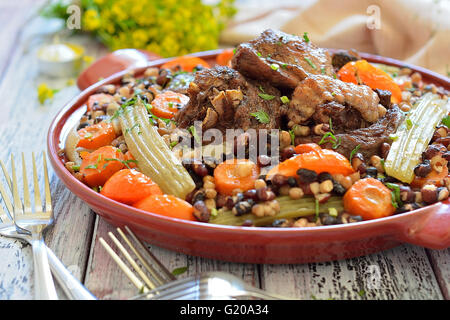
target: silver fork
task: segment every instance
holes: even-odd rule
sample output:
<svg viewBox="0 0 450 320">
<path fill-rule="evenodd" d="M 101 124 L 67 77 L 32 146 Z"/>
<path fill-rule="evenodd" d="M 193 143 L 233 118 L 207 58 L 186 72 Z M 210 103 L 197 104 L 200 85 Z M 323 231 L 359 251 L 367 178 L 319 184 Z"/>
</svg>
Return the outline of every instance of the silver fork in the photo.
<svg viewBox="0 0 450 320">
<path fill-rule="evenodd" d="M 120 228 L 116 228 L 118 232 L 138 259 L 143 265 L 145 270 L 151 270 L 151 280 L 136 263 L 131 255 L 111 232 L 108 234 L 123 255 L 136 272 L 135 274 L 106 242 L 102 237 L 99 241 L 130 280 L 142 293 L 130 299 L 134 300 L 139 299 L 162 300 L 196 300 L 219 299 L 253 298 L 269 300 L 288 300 L 289 298 L 276 294 L 269 293 L 263 290 L 249 285 L 237 277 L 231 274 L 223 272 L 206 272 L 195 276 L 177 280 L 133 233 L 127 226 L 124 227 L 133 240 L 138 244 L 140 248 L 150 259 L 146 260 L 141 254 L 132 244 Z"/>
<path fill-rule="evenodd" d="M 3 170 L 4 175 L 8 185 L 13 195 L 13 205 L 4 188 L 0 182 L 0 193 L 4 201 L 8 213 L 5 212 L 0 205 L 0 234 L 4 236 L 16 238 L 32 244 L 35 272 L 36 299 L 58 299 L 48 265 L 50 261 L 51 270 L 66 294 L 71 299 L 90 300 L 96 299 L 65 267 L 52 251 L 46 246 L 43 237 L 43 232 L 49 225 L 53 223 L 53 215 L 47 167 L 45 154 L 43 152 L 45 189 L 45 208 L 43 208 L 39 189 L 38 177 L 34 153 L 32 154 L 33 162 L 34 195 L 35 203 L 34 214 L 31 208 L 30 194 L 29 194 L 24 155 L 22 152 L 23 182 L 24 189 L 23 204 L 20 198 L 17 185 L 17 180 L 14 163 L 14 157 L 11 155 L 12 179 L 10 177 L 3 162 L 0 159 L 0 164 Z"/>
<path fill-rule="evenodd" d="M 249 285 L 244 281 L 237 277 L 229 273 L 221 272 L 205 272 L 195 276 L 189 277 L 166 284 L 148 292 L 135 297 L 132 299 L 167 300 L 201 300 L 224 299 L 236 299 L 253 298 L 265 300 L 290 300 L 290 298 L 281 295 L 270 293 L 258 288 Z"/>
</svg>

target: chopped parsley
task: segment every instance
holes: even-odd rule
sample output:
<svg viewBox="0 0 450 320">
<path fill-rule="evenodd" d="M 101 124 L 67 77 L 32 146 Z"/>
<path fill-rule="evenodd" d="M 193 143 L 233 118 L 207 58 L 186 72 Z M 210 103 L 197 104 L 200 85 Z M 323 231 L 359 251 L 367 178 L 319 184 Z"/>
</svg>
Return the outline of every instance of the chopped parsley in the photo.
<svg viewBox="0 0 450 320">
<path fill-rule="evenodd" d="M 413 123 L 411 119 L 406 119 L 406 126 L 409 131 L 413 126 Z"/>
<path fill-rule="evenodd" d="M 284 63 L 280 66 L 285 69 L 287 68 L 287 64 L 285 63 Z"/>
<path fill-rule="evenodd" d="M 310 58 L 306 57 L 304 57 L 304 59 L 313 69 L 317 69 L 316 65 L 312 62 Z"/>
<path fill-rule="evenodd" d="M 189 130 L 192 135 L 193 136 L 195 141 L 199 144 L 201 143 L 201 140 L 197 133 L 196 129 L 194 125 L 193 125 L 189 127 Z"/>
<path fill-rule="evenodd" d="M 266 124 L 270 122 L 270 118 L 268 114 L 264 111 L 263 110 L 259 110 L 259 111 L 252 113 L 249 114 L 254 117 L 261 123 Z"/>
<path fill-rule="evenodd" d="M 294 130 L 292 129 L 290 130 L 289 131 L 289 132 L 291 140 L 291 144 L 294 145 L 295 145 L 295 137 Z"/>
<path fill-rule="evenodd" d="M 325 67 L 321 67 L 321 74 L 326 74 L 326 72 Z"/>
<path fill-rule="evenodd" d="M 259 52 L 256 53 L 258 57 L 261 57 L 263 55 Z"/>
<path fill-rule="evenodd" d="M 397 135 L 393 134 L 391 134 L 390 136 L 389 134 L 389 139 L 393 140 L 394 141 L 398 140 L 399 137 Z"/>
<path fill-rule="evenodd" d="M 321 140 L 320 139 L 319 145 L 323 144 L 327 142 L 331 142 L 332 143 L 332 147 L 333 149 L 337 149 L 340 146 L 341 142 L 341 138 L 337 139 L 335 135 L 331 132 L 326 132 L 328 133 L 325 133 Z"/>
<path fill-rule="evenodd" d="M 350 161 L 350 163 L 352 159 L 355 154 L 357 153 L 361 146 L 359 143 L 351 152 L 349 159 Z"/>
<path fill-rule="evenodd" d="M 185 273 L 188 269 L 188 267 L 186 266 L 183 267 L 175 268 L 172 272 L 173 275 L 175 276 Z"/>
<path fill-rule="evenodd" d="M 273 62 L 270 66 L 272 70 L 276 70 L 275 71 L 279 69 L 279 65 L 274 63 Z"/>
<path fill-rule="evenodd" d="M 136 160 L 132 159 L 126 160 L 122 160 L 115 158 L 105 158 L 104 160 L 107 162 L 113 161 L 117 161 L 123 163 L 128 169 L 132 169 L 131 168 L 128 164 L 130 163 L 134 163 L 136 164 L 139 162 Z M 108 166 L 108 163 L 104 163 L 106 164 L 102 167 L 105 168 Z"/>
<path fill-rule="evenodd" d="M 308 43 L 310 42 L 310 40 L 308 36 L 308 33 L 306 32 L 304 32 L 303 37 L 304 41 Z"/>
<path fill-rule="evenodd" d="M 259 86 L 259 89 L 262 91 L 258 93 L 258 96 L 264 99 L 265 100 L 271 100 L 275 98 L 275 97 L 276 96 L 272 95 L 265 93 L 265 92 L 262 86 Z"/>
<path fill-rule="evenodd" d="M 450 128 L 450 117 L 448 114 L 444 119 L 443 117 L 442 123 L 449 128 Z"/>
<path fill-rule="evenodd" d="M 391 200 L 393 205 L 396 209 L 402 206 L 403 205 L 400 194 L 400 188 L 398 184 L 392 183 L 385 183 L 386 187 L 388 187 L 391 191 L 392 189 L 391 196 Z"/>
<path fill-rule="evenodd" d="M 80 165 L 73 165 L 72 168 L 72 170 L 76 172 L 80 170 Z"/>
<path fill-rule="evenodd" d="M 170 147 L 171 149 L 177 145 L 178 143 L 178 141 L 174 141 L 170 143 Z"/>
<path fill-rule="evenodd" d="M 289 98 L 287 96 L 284 96 L 280 97 L 281 102 L 284 104 L 286 104 L 290 102 Z"/>
</svg>

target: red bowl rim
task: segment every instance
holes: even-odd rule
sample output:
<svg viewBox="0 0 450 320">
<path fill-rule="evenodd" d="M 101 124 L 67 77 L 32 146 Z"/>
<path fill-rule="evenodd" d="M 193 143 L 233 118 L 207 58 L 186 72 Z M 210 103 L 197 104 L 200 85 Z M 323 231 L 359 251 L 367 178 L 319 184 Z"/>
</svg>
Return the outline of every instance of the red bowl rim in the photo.
<svg viewBox="0 0 450 320">
<path fill-rule="evenodd" d="M 70 115 L 83 106 L 88 96 L 104 84 L 114 83 L 130 70 L 134 70 L 138 74 L 142 72 L 148 67 L 159 66 L 173 58 L 167 58 L 150 61 L 147 66 L 125 70 L 114 74 L 92 85 L 81 92 L 67 103 L 57 114 L 52 121 L 48 131 L 47 142 L 48 156 L 57 175 L 66 185 L 69 189 L 86 202 L 85 198 L 89 198 L 100 206 L 120 210 L 120 215 L 126 215 L 144 219 L 154 219 L 171 224 L 180 224 L 186 227 L 219 232 L 224 231 L 252 233 L 258 233 L 263 232 L 268 235 L 282 235 L 313 233 L 315 234 L 349 230 L 363 229 L 388 222 L 400 223 L 414 216 L 418 216 L 429 210 L 437 210 L 442 206 L 449 207 L 450 199 L 408 212 L 381 218 L 353 223 L 303 228 L 250 227 L 222 225 L 191 221 L 159 215 L 129 206 L 108 198 L 90 188 L 75 178 L 65 167 L 58 155 L 61 131 Z M 418 72 L 430 80 L 430 82 L 450 89 L 450 83 L 449 79 L 435 72 L 394 59 L 366 53 L 360 53 L 361 57 L 375 63 L 382 63 L 399 67 L 406 67 Z M 213 59 L 225 49 L 219 49 L 191 54 L 206 59 Z M 339 49 L 328 49 L 332 52 Z"/>
</svg>

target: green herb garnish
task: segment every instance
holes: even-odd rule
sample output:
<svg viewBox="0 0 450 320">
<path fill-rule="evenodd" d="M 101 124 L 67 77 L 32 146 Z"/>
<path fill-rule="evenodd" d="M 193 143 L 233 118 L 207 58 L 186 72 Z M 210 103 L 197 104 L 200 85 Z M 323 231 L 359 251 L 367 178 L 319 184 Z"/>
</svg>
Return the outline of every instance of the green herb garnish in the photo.
<svg viewBox="0 0 450 320">
<path fill-rule="evenodd" d="M 265 93 L 265 91 L 262 86 L 259 86 L 259 88 L 261 92 L 258 93 L 258 97 L 259 96 L 265 100 L 271 100 L 275 98 L 275 97 L 276 96 Z"/>
<path fill-rule="evenodd" d="M 289 98 L 287 96 L 283 96 L 279 98 L 281 99 L 279 100 L 281 100 L 283 104 L 286 104 L 290 102 Z"/>
<path fill-rule="evenodd" d="M 277 70 L 279 69 L 279 65 L 274 63 L 270 65 L 271 69 L 276 71 Z"/>
<path fill-rule="evenodd" d="M 337 139 L 332 132 L 328 132 L 326 133 L 325 133 L 321 140 L 320 139 L 319 145 L 323 144 L 327 142 L 331 142 L 332 143 L 332 147 L 333 149 L 337 149 L 340 146 L 341 142 L 341 138 Z"/>
<path fill-rule="evenodd" d="M 308 33 L 306 32 L 304 32 L 303 37 L 304 41 L 308 43 L 310 42 L 310 40 L 308 36 Z"/>
<path fill-rule="evenodd" d="M 448 114 L 447 116 L 443 118 L 442 123 L 449 128 L 450 128 L 450 117 Z"/>
<path fill-rule="evenodd" d="M 351 152 L 349 159 L 351 163 L 353 157 L 358 151 L 360 149 L 361 145 L 357 145 Z"/>
<path fill-rule="evenodd" d="M 325 67 L 321 67 L 321 74 L 326 74 L 326 72 Z"/>
<path fill-rule="evenodd" d="M 291 144 L 294 145 L 295 145 L 295 137 L 294 130 L 290 129 L 292 130 L 289 130 L 289 132 L 291 140 Z"/>
<path fill-rule="evenodd" d="M 266 124 L 270 122 L 270 118 L 268 114 L 264 111 L 263 110 L 259 110 L 259 111 L 252 113 L 249 114 L 254 117 L 261 123 Z"/>
<path fill-rule="evenodd" d="M 256 53 L 258 57 L 261 57 L 263 55 L 259 52 Z"/>
<path fill-rule="evenodd" d="M 394 140 L 392 141 L 396 141 L 398 138 L 398 136 L 394 134 L 390 134 L 392 135 L 389 135 L 389 139 Z"/>
<path fill-rule="evenodd" d="M 393 205 L 396 209 L 402 206 L 403 205 L 400 194 L 400 188 L 398 184 L 392 183 L 385 183 L 386 187 L 387 187 L 392 190 L 391 195 L 392 199 L 392 203 Z"/>
<path fill-rule="evenodd" d="M 73 171 L 78 172 L 80 169 L 80 165 L 74 165 L 71 167 Z"/>
<path fill-rule="evenodd" d="M 188 269 L 188 268 L 186 265 L 185 267 L 181 267 L 177 268 L 172 271 L 172 274 L 175 276 L 185 273 Z"/>
<path fill-rule="evenodd" d="M 312 62 L 310 58 L 306 57 L 304 57 L 304 59 L 313 69 L 317 69 L 316 65 Z"/>
<path fill-rule="evenodd" d="M 170 143 L 170 147 L 171 149 L 177 145 L 178 143 L 178 141 L 174 141 Z"/>
<path fill-rule="evenodd" d="M 196 129 L 194 125 L 193 125 L 189 127 L 189 130 L 192 135 L 193 136 L 195 141 L 199 144 L 201 143 L 201 140 L 197 133 Z"/>
<path fill-rule="evenodd" d="M 411 119 L 406 119 L 406 126 L 409 131 L 412 127 L 413 125 L 413 123 Z"/>
</svg>

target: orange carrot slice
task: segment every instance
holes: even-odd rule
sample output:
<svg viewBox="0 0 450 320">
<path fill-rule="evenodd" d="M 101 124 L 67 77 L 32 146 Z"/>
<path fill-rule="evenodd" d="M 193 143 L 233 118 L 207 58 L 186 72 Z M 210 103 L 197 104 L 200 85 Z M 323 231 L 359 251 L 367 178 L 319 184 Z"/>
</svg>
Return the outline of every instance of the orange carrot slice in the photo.
<svg viewBox="0 0 450 320">
<path fill-rule="evenodd" d="M 331 150 L 325 149 L 321 149 L 318 145 L 314 146 L 314 144 L 306 144 L 296 146 L 296 152 L 301 153 L 282 162 L 270 170 L 266 175 L 269 179 L 276 174 L 280 174 L 286 176 L 290 176 L 297 177 L 297 170 L 301 168 L 315 171 L 317 173 L 327 172 L 331 174 L 339 174 L 348 175 L 354 173 L 354 171 L 348 159 L 341 154 Z"/>
<path fill-rule="evenodd" d="M 400 87 L 395 82 L 386 72 L 376 67 L 364 60 L 355 61 L 349 62 L 340 69 L 338 73 L 339 79 L 345 82 L 350 82 L 356 84 L 364 84 L 373 89 L 387 90 L 391 92 L 391 99 L 392 103 L 400 103 L 402 100 L 402 95 Z"/>
<path fill-rule="evenodd" d="M 375 219 L 392 215 L 396 211 L 392 203 L 392 199 L 391 190 L 385 186 L 379 180 L 372 178 L 367 178 L 358 181 L 355 183 L 348 189 L 343 198 L 343 202 L 345 211 L 353 215 L 360 215 L 365 220 Z"/>
<path fill-rule="evenodd" d="M 163 194 L 159 186 L 148 177 L 142 173 L 131 169 L 122 169 L 111 176 L 106 182 L 101 190 L 101 194 L 107 197 L 120 202 L 128 204 L 132 204 L 145 198 L 150 195 L 158 194 L 161 195 Z"/>
<path fill-rule="evenodd" d="M 165 91 L 155 96 L 157 97 L 151 102 L 152 107 L 151 112 L 155 115 L 159 117 L 169 119 L 173 118 L 180 108 L 181 108 L 189 102 L 189 98 L 185 95 L 171 91 Z"/>
<path fill-rule="evenodd" d="M 105 121 L 99 122 L 101 123 L 91 125 L 87 127 L 78 130 L 78 135 L 80 136 L 80 140 L 77 145 L 77 147 L 82 147 L 87 149 L 94 150 L 99 148 L 103 146 L 109 145 L 116 137 L 114 129 L 111 123 Z"/>
<path fill-rule="evenodd" d="M 236 49 L 231 48 L 230 49 L 226 49 L 216 57 L 216 62 L 220 65 L 224 66 L 228 66 L 234 54 L 234 50 Z"/>
<path fill-rule="evenodd" d="M 244 159 L 229 159 L 217 166 L 214 171 L 214 176 L 216 188 L 219 193 L 226 195 L 233 195 L 233 190 L 238 189 L 245 191 L 254 188 L 254 182 L 258 179 L 260 171 L 258 166 L 250 160 Z"/>
<path fill-rule="evenodd" d="M 180 219 L 193 221 L 197 221 L 194 215 L 194 209 L 192 205 L 185 201 L 172 195 L 151 195 L 139 201 L 132 206 L 142 210 L 166 216 Z"/>
<path fill-rule="evenodd" d="M 83 175 L 84 181 L 91 187 L 103 186 L 108 179 L 115 173 L 124 168 L 123 155 L 117 148 L 110 146 L 103 146 L 84 158 L 80 167 L 80 171 Z"/>
</svg>

